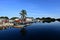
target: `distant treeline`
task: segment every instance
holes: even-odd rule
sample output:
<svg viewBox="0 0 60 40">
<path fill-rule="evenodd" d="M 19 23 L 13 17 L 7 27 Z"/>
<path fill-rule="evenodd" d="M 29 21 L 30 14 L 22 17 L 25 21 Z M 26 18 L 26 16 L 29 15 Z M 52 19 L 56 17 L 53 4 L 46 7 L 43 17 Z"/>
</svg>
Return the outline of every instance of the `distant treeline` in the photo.
<svg viewBox="0 0 60 40">
<path fill-rule="evenodd" d="M 1 16 L 0 19 L 10 19 L 6 16 Z"/>
<path fill-rule="evenodd" d="M 60 23 L 60 18 L 54 19 L 56 18 L 46 17 L 47 18 L 43 17 L 41 18 L 36 18 L 34 19 L 43 20 L 45 22 L 52 22 L 59 21 Z M 2 18 L 5 19 L 10 19 L 14 20 L 15 19 L 20 17 L 14 17 L 10 18 L 6 16 L 1 16 L 0 19 Z"/>
<path fill-rule="evenodd" d="M 13 20 L 18 18 L 20 17 L 14 17 L 10 18 L 6 16 L 1 16 L 0 19 L 12 19 Z"/>
<path fill-rule="evenodd" d="M 54 19 L 56 18 L 46 17 L 47 18 L 43 17 L 41 18 L 37 18 L 35 19 L 43 20 L 43 22 L 52 22 L 59 21 L 60 23 L 60 18 Z"/>
</svg>

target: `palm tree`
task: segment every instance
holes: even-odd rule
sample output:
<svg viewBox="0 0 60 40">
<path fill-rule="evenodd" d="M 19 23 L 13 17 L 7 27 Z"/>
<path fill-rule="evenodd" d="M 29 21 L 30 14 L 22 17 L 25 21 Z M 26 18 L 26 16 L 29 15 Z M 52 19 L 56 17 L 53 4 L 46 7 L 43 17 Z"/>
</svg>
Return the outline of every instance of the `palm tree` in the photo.
<svg viewBox="0 0 60 40">
<path fill-rule="evenodd" d="M 25 19 L 27 14 L 26 10 L 22 10 L 21 13 L 18 13 L 22 16 L 21 17 L 23 21 Z"/>
</svg>

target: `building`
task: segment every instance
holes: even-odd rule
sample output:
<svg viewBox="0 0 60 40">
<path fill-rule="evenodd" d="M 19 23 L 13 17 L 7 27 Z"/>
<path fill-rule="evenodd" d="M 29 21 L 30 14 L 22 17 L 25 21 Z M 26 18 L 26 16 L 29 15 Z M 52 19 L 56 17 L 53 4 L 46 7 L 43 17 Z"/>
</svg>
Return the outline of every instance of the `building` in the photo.
<svg viewBox="0 0 60 40">
<path fill-rule="evenodd" d="M 10 19 L 9 22 L 11 23 L 15 21 Z"/>
<path fill-rule="evenodd" d="M 0 23 L 6 22 L 4 23 L 9 22 L 9 20 L 4 18 L 0 18 Z"/>
<path fill-rule="evenodd" d="M 16 19 L 13 21 L 18 22 L 22 22 L 22 20 L 20 19 Z"/>
<path fill-rule="evenodd" d="M 26 17 L 26 22 L 33 22 L 34 18 L 32 17 Z"/>
</svg>

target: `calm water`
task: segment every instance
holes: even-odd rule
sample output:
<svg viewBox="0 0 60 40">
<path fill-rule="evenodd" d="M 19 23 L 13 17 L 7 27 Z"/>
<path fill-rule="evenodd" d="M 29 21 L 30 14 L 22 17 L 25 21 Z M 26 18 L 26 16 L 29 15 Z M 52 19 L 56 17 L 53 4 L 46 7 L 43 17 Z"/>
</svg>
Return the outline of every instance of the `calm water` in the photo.
<svg viewBox="0 0 60 40">
<path fill-rule="evenodd" d="M 41 23 L 34 23 L 29 26 L 22 28 L 8 28 L 4 30 L 0 30 L 0 40 L 60 40 L 60 22 L 55 22 L 47 23 L 43 23 L 39 22 Z"/>
</svg>

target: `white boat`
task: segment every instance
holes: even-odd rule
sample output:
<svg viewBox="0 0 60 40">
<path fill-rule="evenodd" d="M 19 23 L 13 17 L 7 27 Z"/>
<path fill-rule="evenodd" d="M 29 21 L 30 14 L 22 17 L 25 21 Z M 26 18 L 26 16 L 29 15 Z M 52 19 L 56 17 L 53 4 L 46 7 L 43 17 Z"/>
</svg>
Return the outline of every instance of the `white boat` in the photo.
<svg viewBox="0 0 60 40">
<path fill-rule="evenodd" d="M 22 28 L 26 25 L 16 25 L 13 27 L 18 28 Z"/>
</svg>

